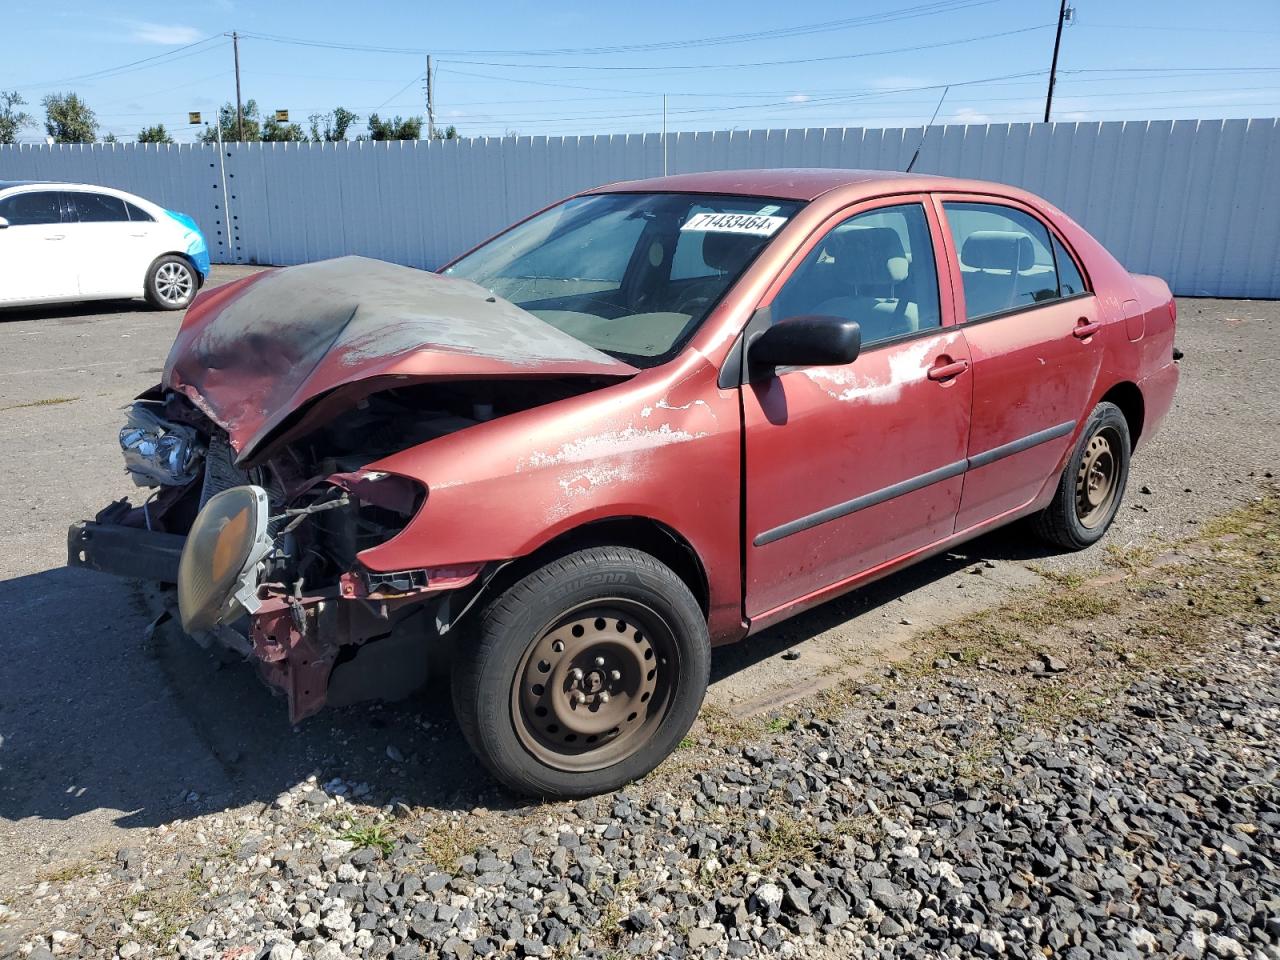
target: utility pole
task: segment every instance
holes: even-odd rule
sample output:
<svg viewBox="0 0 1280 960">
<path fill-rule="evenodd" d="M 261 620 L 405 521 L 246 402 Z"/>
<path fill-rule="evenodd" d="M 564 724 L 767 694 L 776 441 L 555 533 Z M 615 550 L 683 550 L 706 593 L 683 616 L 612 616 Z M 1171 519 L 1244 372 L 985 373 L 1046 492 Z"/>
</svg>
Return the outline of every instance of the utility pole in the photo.
<svg viewBox="0 0 1280 960">
<path fill-rule="evenodd" d="M 232 31 L 235 71 L 236 103 L 237 142 L 243 142 L 244 138 L 243 123 L 243 111 L 241 95 L 240 66 L 238 48 L 238 32 Z"/>
<path fill-rule="evenodd" d="M 1044 122 L 1048 123 L 1050 119 L 1052 101 L 1056 77 L 1056 72 L 1064 22 L 1066 18 L 1067 8 L 1067 0 L 1061 0 L 1054 47 L 1053 52 L 1045 107 Z"/>
<path fill-rule="evenodd" d="M 428 140 L 435 140 L 435 135 L 434 83 L 433 82 L 434 72 L 432 60 L 432 56 L 428 53 L 426 69 L 426 98 L 428 125 Z"/>
</svg>

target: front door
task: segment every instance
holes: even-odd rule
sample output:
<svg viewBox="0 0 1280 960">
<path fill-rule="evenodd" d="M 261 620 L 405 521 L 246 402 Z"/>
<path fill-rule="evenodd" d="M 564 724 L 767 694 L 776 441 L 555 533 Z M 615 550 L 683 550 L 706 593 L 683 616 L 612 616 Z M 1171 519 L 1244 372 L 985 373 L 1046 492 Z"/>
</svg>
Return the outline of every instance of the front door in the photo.
<svg viewBox="0 0 1280 960">
<path fill-rule="evenodd" d="M 863 347 L 857 361 L 846 366 L 785 369 L 773 377 L 744 385 L 746 525 L 746 614 L 750 619 L 763 616 L 951 535 L 962 489 L 971 400 L 968 351 L 962 331 L 952 323 L 949 281 L 940 295 L 937 265 L 943 255 L 935 213 L 921 196 L 862 205 L 819 228 L 766 298 L 773 320 L 802 315 L 834 315 L 859 322 Z"/>
<path fill-rule="evenodd" d="M 0 214 L 9 224 L 0 229 L 0 303 L 16 303 L 76 298 L 78 290 L 76 273 L 67 242 L 67 224 L 62 223 L 62 207 L 59 191 L 28 190 L 11 194 L 0 200 Z"/>
<path fill-rule="evenodd" d="M 1027 506 L 1056 473 L 1079 427 L 1102 361 L 1096 299 L 1085 287 L 1079 269 L 1062 243 L 1033 212 L 1005 201 L 955 197 L 941 202 L 963 291 L 965 316 L 964 331 L 973 364 L 973 415 L 968 451 L 969 467 L 956 527 L 960 531 Z"/>
</svg>

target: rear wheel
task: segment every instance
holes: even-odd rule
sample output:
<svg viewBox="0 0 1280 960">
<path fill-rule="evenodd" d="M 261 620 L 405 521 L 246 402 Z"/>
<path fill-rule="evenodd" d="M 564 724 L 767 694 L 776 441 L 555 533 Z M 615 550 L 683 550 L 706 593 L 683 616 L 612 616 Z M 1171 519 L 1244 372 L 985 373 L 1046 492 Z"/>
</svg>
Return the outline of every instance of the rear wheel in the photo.
<svg viewBox="0 0 1280 960">
<path fill-rule="evenodd" d="M 190 262 L 178 255 L 167 255 L 159 258 L 153 263 L 147 274 L 145 286 L 145 297 L 151 305 L 159 309 L 172 310 L 183 309 L 190 304 L 198 288 L 196 273 Z"/>
<path fill-rule="evenodd" d="M 454 661 L 453 696 L 460 727 L 473 750 L 499 780 L 516 791 L 548 797 L 579 797 L 614 789 L 649 772 L 674 749 L 694 721 L 707 685 L 710 656 L 705 617 L 688 588 L 674 572 L 649 555 L 626 548 L 592 548 L 553 561 L 512 586 L 489 605 L 479 623 L 478 635 L 464 642 Z"/>
<path fill-rule="evenodd" d="M 1130 437 L 1127 420 L 1117 406 L 1105 401 L 1094 408 L 1063 473 L 1053 499 L 1049 506 L 1034 518 L 1037 532 L 1049 542 L 1070 550 L 1079 550 L 1096 543 L 1105 533 L 1119 508 L 1128 478 L 1130 461 Z"/>
</svg>

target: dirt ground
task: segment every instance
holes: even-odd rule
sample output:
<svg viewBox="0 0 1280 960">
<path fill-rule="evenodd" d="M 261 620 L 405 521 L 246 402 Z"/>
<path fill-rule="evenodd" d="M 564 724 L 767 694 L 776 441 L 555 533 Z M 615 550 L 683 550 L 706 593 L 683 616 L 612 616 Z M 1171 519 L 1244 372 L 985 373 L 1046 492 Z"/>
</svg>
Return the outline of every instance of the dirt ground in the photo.
<svg viewBox="0 0 1280 960">
<path fill-rule="evenodd" d="M 137 590 L 105 576 L 63 568 L 67 524 L 134 490 L 122 469 L 116 438 L 126 403 L 157 380 L 180 316 L 143 310 L 138 303 L 0 312 L 0 473 L 7 481 L 0 495 L 0 623 L 0 890 L 72 860 L 125 846 L 131 831 L 216 809 L 268 802 L 315 771 L 326 771 L 439 810 L 511 809 L 518 801 L 494 789 L 471 760 L 448 714 L 447 691 L 436 684 L 408 703 L 333 711 L 290 729 L 283 709 L 246 667 L 205 652 L 166 628 L 146 637 L 150 608 Z M 1181 299 L 1179 345 L 1186 353 L 1179 399 L 1161 434 L 1139 452 L 1118 522 L 1101 546 L 1073 557 L 1048 554 L 1016 528 L 988 536 L 716 654 L 709 710 L 742 715 L 776 707 L 889 658 L 918 632 L 1001 602 L 1049 573 L 1105 567 L 1109 549 L 1175 537 L 1257 493 L 1252 479 L 1276 471 L 1280 460 L 1280 303 Z M 215 282 L 232 279 L 249 268 L 215 268 Z"/>
</svg>

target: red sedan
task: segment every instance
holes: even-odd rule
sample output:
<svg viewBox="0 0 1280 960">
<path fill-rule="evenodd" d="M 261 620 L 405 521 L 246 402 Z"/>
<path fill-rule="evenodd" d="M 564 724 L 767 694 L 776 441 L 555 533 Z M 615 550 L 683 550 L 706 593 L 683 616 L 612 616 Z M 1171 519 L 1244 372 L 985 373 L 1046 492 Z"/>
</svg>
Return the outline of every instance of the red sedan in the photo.
<svg viewBox="0 0 1280 960">
<path fill-rule="evenodd" d="M 1083 549 L 1103 536 L 1123 497 L 1132 451 L 1155 433 L 1175 395 L 1174 301 L 1162 280 L 1130 274 L 1072 219 L 1032 194 L 990 183 L 842 169 L 705 173 L 611 185 L 573 197 L 519 223 L 433 274 L 354 257 L 267 272 L 202 294 L 186 317 L 159 385 L 136 402 L 120 441 L 135 481 L 158 490 L 143 508 L 120 503 L 70 530 L 70 563 L 176 583 L 184 627 L 241 649 L 288 698 L 295 721 L 329 704 L 407 692 L 423 681 L 436 652 L 448 651 L 458 722 L 477 754 L 504 784 L 541 795 L 576 796 L 612 789 L 649 771 L 674 748 L 694 720 L 707 686 L 710 651 L 1011 520 L 1031 515 L 1041 535 L 1065 549 Z"/>
</svg>

